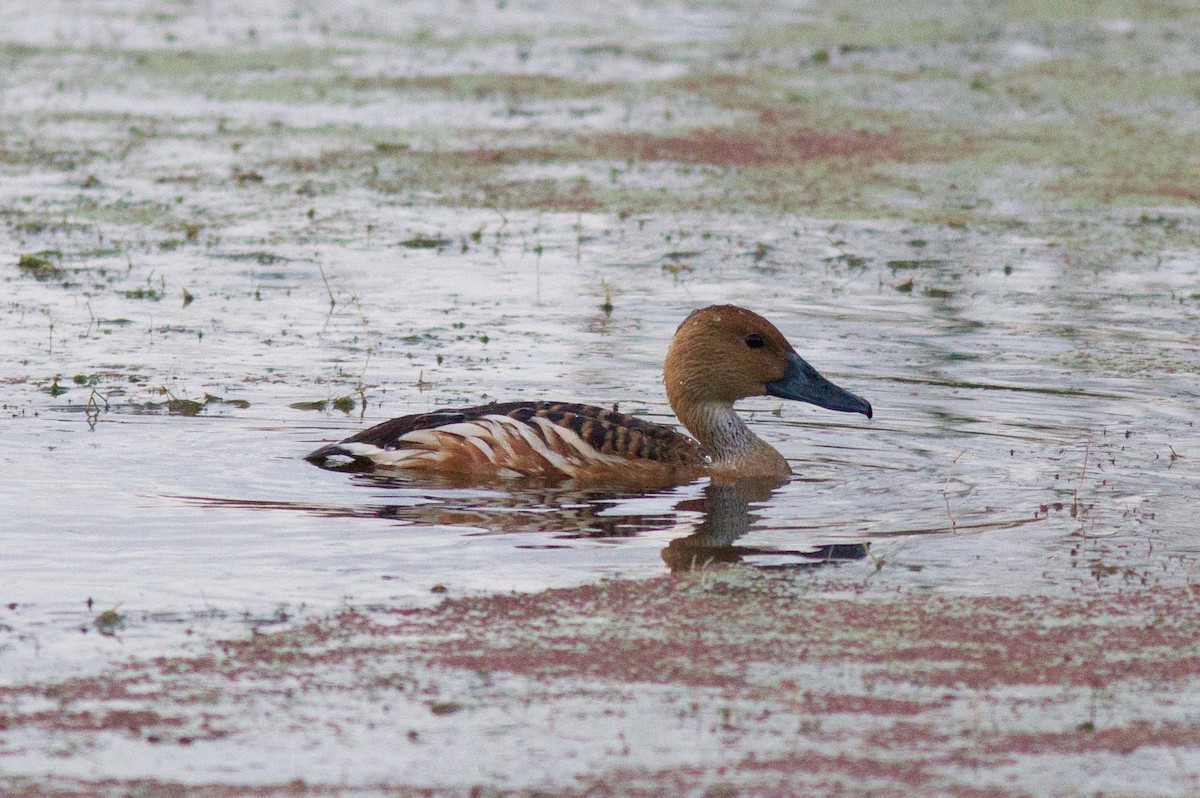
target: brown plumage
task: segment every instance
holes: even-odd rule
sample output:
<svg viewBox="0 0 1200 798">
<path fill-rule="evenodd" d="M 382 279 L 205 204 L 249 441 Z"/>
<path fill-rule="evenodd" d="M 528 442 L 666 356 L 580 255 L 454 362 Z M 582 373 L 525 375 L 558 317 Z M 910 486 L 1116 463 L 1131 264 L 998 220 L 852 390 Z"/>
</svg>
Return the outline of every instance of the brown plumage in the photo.
<svg viewBox="0 0 1200 798">
<path fill-rule="evenodd" d="M 735 400 L 756 395 L 770 395 L 814 403 L 831 409 L 872 415 L 870 404 L 828 382 L 799 357 L 777 328 L 757 314 L 735 306 L 713 306 L 693 313 L 679 326 L 665 359 L 664 376 L 669 403 L 696 440 L 671 428 L 618 412 L 590 405 L 538 401 L 499 403 L 400 417 L 369 428 L 337 444 L 322 447 L 306 458 L 324 468 L 359 471 L 381 468 L 428 470 L 472 480 L 520 476 L 547 479 L 649 486 L 685 482 L 707 473 L 720 478 L 765 477 L 784 478 L 791 473 L 786 460 L 746 426 L 733 409 Z"/>
</svg>

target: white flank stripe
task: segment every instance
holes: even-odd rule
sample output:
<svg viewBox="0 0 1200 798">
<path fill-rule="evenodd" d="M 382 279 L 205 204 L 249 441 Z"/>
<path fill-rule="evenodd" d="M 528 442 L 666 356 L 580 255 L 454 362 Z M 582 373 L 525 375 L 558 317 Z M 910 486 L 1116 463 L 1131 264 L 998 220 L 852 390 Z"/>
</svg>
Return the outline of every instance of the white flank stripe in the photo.
<svg viewBox="0 0 1200 798">
<path fill-rule="evenodd" d="M 570 431 L 555 424 L 546 419 L 539 417 L 533 417 L 530 421 L 536 424 L 542 429 L 547 442 L 550 446 L 555 447 L 554 441 L 557 440 L 560 444 L 581 454 L 583 453 L 575 443 L 568 439 L 568 435 L 577 439 L 581 443 L 580 439 Z M 579 458 L 563 453 L 564 458 L 569 459 L 577 468 L 580 464 Z"/>
<path fill-rule="evenodd" d="M 506 424 L 521 437 L 527 446 L 539 455 L 551 466 L 570 476 L 574 475 L 576 468 L 574 464 L 570 463 L 561 455 L 549 448 L 533 428 L 526 424 L 504 416 L 490 416 Z"/>
<path fill-rule="evenodd" d="M 509 421 L 506 417 L 488 416 L 481 420 L 480 425 L 484 430 L 481 434 L 486 435 L 491 444 L 500 450 L 505 457 L 499 462 L 513 462 L 517 457 L 509 439 L 509 430 L 506 424 L 496 420 L 498 418 L 504 418 Z"/>
<path fill-rule="evenodd" d="M 403 466 L 403 461 L 427 452 L 417 449 L 408 449 L 388 450 L 371 444 L 356 442 L 356 443 L 342 443 L 340 447 L 350 455 L 356 457 L 365 457 L 377 464 L 389 466 Z"/>
<path fill-rule="evenodd" d="M 631 459 L 618 455 L 602 453 L 585 440 L 572 429 L 547 422 L 564 442 L 577 450 L 583 458 L 582 464 L 593 463 L 605 463 L 618 465 L 630 463 Z"/>
<path fill-rule="evenodd" d="M 427 431 L 434 433 L 435 441 L 433 446 L 440 446 L 442 441 L 436 439 L 438 435 L 446 434 L 456 436 L 471 444 L 481 451 L 491 463 L 495 464 L 499 463 L 496 453 L 488 441 L 495 437 L 489 426 L 473 421 L 471 422 L 458 422 L 437 427 Z M 410 438 L 406 434 L 405 439 Z"/>
<path fill-rule="evenodd" d="M 413 443 L 432 448 L 436 448 L 440 443 L 438 436 L 438 431 L 434 429 L 412 431 L 403 435 L 398 439 L 398 443 Z"/>
<path fill-rule="evenodd" d="M 546 439 L 549 445 L 576 469 L 585 466 L 588 462 L 589 453 L 583 449 L 587 444 L 572 431 L 542 418 L 534 419 L 545 433 Z M 587 447 L 590 451 L 590 455 L 598 460 L 601 456 L 593 449 Z"/>
<path fill-rule="evenodd" d="M 471 421 L 467 422 L 459 422 L 443 425 L 433 428 L 429 431 L 437 433 L 444 433 L 456 435 L 465 438 L 469 438 L 476 437 L 487 434 L 485 429 L 476 421 Z"/>
<path fill-rule="evenodd" d="M 385 451 L 380 447 L 371 444 L 356 442 L 351 443 L 340 443 L 338 447 L 351 456 L 360 457 L 367 457 L 373 459 L 376 455 Z"/>
<path fill-rule="evenodd" d="M 480 450 L 488 459 L 493 464 L 498 464 L 496 453 L 488 443 L 488 442 L 477 436 L 466 437 L 466 440 Z"/>
<path fill-rule="evenodd" d="M 536 416 L 525 423 L 504 415 L 486 415 L 475 421 L 452 423 L 429 429 L 412 431 L 400 437 L 397 442 L 403 448 L 387 449 L 368 443 L 343 443 L 340 447 L 347 457 L 365 457 L 377 465 L 404 468 L 438 461 L 445 455 L 444 444 L 448 442 L 444 436 L 450 435 L 475 447 L 494 465 L 500 468 L 500 476 L 520 476 L 523 472 L 535 469 L 521 468 L 530 453 L 544 460 L 546 465 L 570 476 L 576 476 L 580 468 L 599 463 L 618 465 L 628 463 L 628 458 L 600 452 L 573 430 Z"/>
</svg>

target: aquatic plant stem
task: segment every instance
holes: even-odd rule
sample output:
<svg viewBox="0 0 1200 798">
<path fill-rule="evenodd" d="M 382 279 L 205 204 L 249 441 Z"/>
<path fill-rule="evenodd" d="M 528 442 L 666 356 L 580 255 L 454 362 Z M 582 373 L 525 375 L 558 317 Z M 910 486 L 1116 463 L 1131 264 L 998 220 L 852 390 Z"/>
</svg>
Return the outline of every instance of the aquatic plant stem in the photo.
<svg viewBox="0 0 1200 798">
<path fill-rule="evenodd" d="M 950 528 L 952 533 L 957 533 L 957 524 L 951 509 L 948 498 L 948 488 L 953 472 L 954 467 L 965 452 L 965 449 L 953 458 L 943 486 L 942 493 L 950 523 Z"/>
<path fill-rule="evenodd" d="M 1084 462 L 1081 471 L 1074 493 L 1071 512 L 1072 516 L 1078 520 L 1080 524 L 1079 534 L 1084 535 L 1084 524 L 1083 520 L 1084 510 L 1080 502 L 1079 494 L 1085 477 L 1090 453 L 1090 438 L 1085 443 Z"/>
<path fill-rule="evenodd" d="M 323 268 L 322 264 L 318 262 L 318 269 L 328 293 L 330 300 L 330 307 L 331 311 L 336 305 L 336 301 L 329 282 Z"/>
</svg>

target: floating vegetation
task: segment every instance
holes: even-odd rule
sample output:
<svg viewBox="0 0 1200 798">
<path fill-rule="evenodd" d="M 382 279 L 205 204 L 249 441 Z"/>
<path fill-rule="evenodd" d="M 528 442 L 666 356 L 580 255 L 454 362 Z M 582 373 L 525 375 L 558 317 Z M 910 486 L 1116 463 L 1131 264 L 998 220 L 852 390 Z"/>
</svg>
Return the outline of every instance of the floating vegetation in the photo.
<svg viewBox="0 0 1200 798">
<path fill-rule="evenodd" d="M 447 715 L 455 713 L 463 709 L 461 704 L 452 700 L 434 701 L 429 706 L 431 712 L 435 715 Z"/>
<path fill-rule="evenodd" d="M 153 301 L 160 301 L 163 297 L 162 292 L 152 288 L 140 287 L 136 289 L 126 290 L 122 292 L 124 297 L 128 299 L 145 299 Z"/>
<path fill-rule="evenodd" d="M 113 636 L 119 631 L 125 627 L 126 621 L 126 617 L 120 613 L 116 607 L 103 611 L 93 618 L 93 626 L 102 636 Z"/>
<path fill-rule="evenodd" d="M 256 183 L 260 183 L 264 182 L 264 177 L 258 171 L 251 169 L 245 169 L 235 168 L 232 173 L 233 178 L 238 184 Z"/>
<path fill-rule="evenodd" d="M 212 256 L 214 257 L 229 260 L 240 261 L 244 260 L 249 261 L 255 261 L 261 265 L 267 265 L 285 262 L 290 262 L 289 258 L 266 251 L 254 251 L 250 252 L 241 252 L 218 254 Z"/>
<path fill-rule="evenodd" d="M 661 270 L 677 278 L 684 273 L 693 271 L 694 267 L 689 263 L 678 261 L 671 262 L 662 264 Z"/>
<path fill-rule="evenodd" d="M 61 278 L 65 274 L 64 270 L 54 264 L 52 260 L 60 260 L 62 256 L 61 252 L 50 250 L 40 251 L 42 252 L 21 254 L 18 259 L 17 267 L 22 273 L 40 281 L 44 281 Z"/>
<path fill-rule="evenodd" d="M 250 401 L 241 399 L 228 399 L 210 394 L 206 393 L 204 399 L 203 405 L 223 404 L 241 409 L 245 409 L 250 407 Z"/>
<path fill-rule="evenodd" d="M 677 278 L 682 274 L 686 272 L 690 272 L 694 270 L 691 260 L 699 257 L 704 254 L 699 251 L 693 251 L 678 250 L 668 252 L 663 255 L 663 259 L 666 261 L 661 267 L 663 271 Z"/>
<path fill-rule="evenodd" d="M 839 255 L 825 258 L 824 262 L 830 264 L 842 264 L 854 268 L 865 268 L 867 264 L 867 259 L 861 256 L 849 253 L 841 253 Z"/>
<path fill-rule="evenodd" d="M 452 243 L 449 239 L 438 236 L 428 236 L 419 234 L 400 242 L 401 246 L 412 249 L 441 249 Z"/>
<path fill-rule="evenodd" d="M 194 416 L 200 413 L 204 408 L 204 404 L 195 400 L 172 398 L 167 401 L 165 405 L 169 413 L 173 415 Z"/>
<path fill-rule="evenodd" d="M 206 393 L 203 401 L 176 397 L 172 395 L 165 389 L 158 389 L 169 396 L 167 402 L 157 403 L 147 403 L 139 406 L 143 411 L 158 412 L 164 410 L 170 415 L 195 416 L 213 405 L 224 405 L 241 409 L 250 408 L 250 402 L 242 399 L 227 399 Z"/>
<path fill-rule="evenodd" d="M 939 267 L 945 265 L 947 261 L 936 259 L 895 259 L 887 261 L 887 266 L 894 270 L 908 270 Z"/>
<path fill-rule="evenodd" d="M 306 401 L 293 403 L 289 405 L 290 408 L 298 410 L 319 411 L 323 412 L 331 409 L 338 410 L 344 413 L 350 413 L 356 407 L 356 401 L 354 397 L 350 395 L 347 395 L 328 400 Z"/>
</svg>

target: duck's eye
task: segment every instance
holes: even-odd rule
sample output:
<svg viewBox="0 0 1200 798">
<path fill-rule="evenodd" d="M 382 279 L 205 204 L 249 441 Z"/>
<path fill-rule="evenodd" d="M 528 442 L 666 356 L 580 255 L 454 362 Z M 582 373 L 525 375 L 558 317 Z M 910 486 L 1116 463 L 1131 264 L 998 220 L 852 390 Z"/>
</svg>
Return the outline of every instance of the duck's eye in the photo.
<svg viewBox="0 0 1200 798">
<path fill-rule="evenodd" d="M 765 344 L 764 338 L 759 333 L 751 333 L 745 337 L 744 341 L 747 346 L 752 349 L 762 348 Z"/>
</svg>

